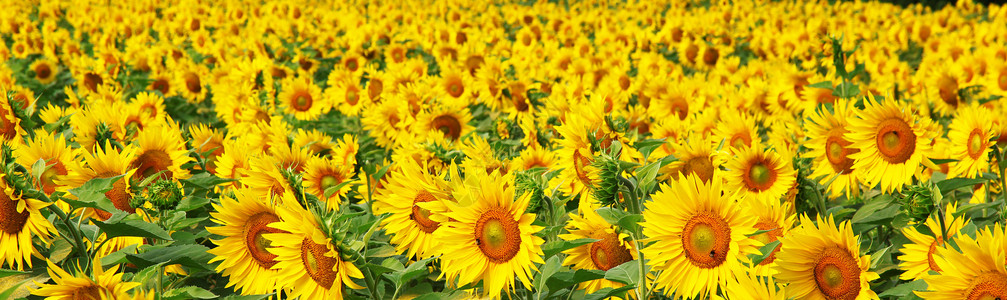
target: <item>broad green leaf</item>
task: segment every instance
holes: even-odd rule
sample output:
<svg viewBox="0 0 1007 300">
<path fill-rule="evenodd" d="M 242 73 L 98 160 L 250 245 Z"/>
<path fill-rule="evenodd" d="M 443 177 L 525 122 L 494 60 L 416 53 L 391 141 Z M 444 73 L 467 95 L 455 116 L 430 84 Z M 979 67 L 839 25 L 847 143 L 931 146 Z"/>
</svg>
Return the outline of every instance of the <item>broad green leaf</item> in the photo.
<svg viewBox="0 0 1007 300">
<path fill-rule="evenodd" d="M 605 279 L 630 285 L 635 287 L 639 281 L 640 271 L 639 260 L 632 260 L 610 269 L 606 271 Z"/>
<path fill-rule="evenodd" d="M 624 217 L 630 213 L 622 210 L 609 207 L 604 207 L 596 209 L 596 213 L 597 213 L 611 225 L 618 225 L 620 220 Z"/>
<path fill-rule="evenodd" d="M 880 297 L 899 297 L 897 298 L 905 297 L 911 294 L 915 291 L 922 291 L 927 290 L 928 284 L 923 280 L 921 279 L 910 282 L 903 283 L 898 285 L 883 292 L 878 295 Z"/>
<path fill-rule="evenodd" d="M 835 88 L 834 87 L 831 81 L 821 81 L 823 82 L 819 82 L 812 84 L 807 85 L 808 87 L 826 89 L 832 90 Z"/>
<path fill-rule="evenodd" d="M 210 200 L 205 198 L 199 197 L 195 197 L 190 195 L 182 198 L 179 202 L 180 203 L 176 206 L 176 210 L 181 211 L 191 211 L 200 208 L 205 207 L 209 207 Z"/>
<path fill-rule="evenodd" d="M 854 215 L 851 220 L 853 224 L 864 223 L 879 219 L 878 212 L 890 206 L 896 206 L 894 205 L 891 197 L 879 197 L 862 206 Z"/>
<path fill-rule="evenodd" d="M 184 186 L 198 187 L 204 189 L 210 189 L 218 185 L 230 182 L 236 181 L 235 179 L 225 178 L 221 178 L 216 176 L 209 173 L 200 173 L 190 177 L 186 179 L 179 179 L 179 181 L 183 183 Z"/>
<path fill-rule="evenodd" d="M 427 272 L 427 264 L 435 257 L 431 257 L 409 264 L 402 272 L 400 278 L 400 282 L 396 282 L 400 287 L 419 276 Z"/>
<path fill-rule="evenodd" d="M 982 183 L 986 182 L 988 180 L 981 178 L 953 178 L 940 181 L 936 184 L 942 194 L 946 195 L 952 191 L 964 187 L 970 187 Z"/>
<path fill-rule="evenodd" d="M 569 249 L 599 241 L 598 239 L 584 238 L 570 241 L 565 240 L 548 243 L 542 246 L 542 249 L 544 253 L 544 257 L 548 258 Z"/>
<path fill-rule="evenodd" d="M 887 247 L 880 249 L 872 254 L 871 255 L 871 264 L 870 268 L 873 269 L 877 269 L 877 265 L 881 260 L 888 252 L 892 247 L 892 245 L 887 246 Z"/>
<path fill-rule="evenodd" d="M 551 291 L 555 291 L 576 285 L 582 282 L 605 278 L 606 271 L 600 270 L 578 269 L 573 271 L 563 272 L 558 272 L 549 278 L 546 283 L 546 287 Z"/>
<path fill-rule="evenodd" d="M 777 240 L 764 245 L 759 249 L 760 253 L 758 254 L 753 254 L 749 257 L 753 257 L 752 261 L 752 265 L 755 266 L 761 263 L 770 256 L 771 256 L 773 252 L 781 243 L 779 240 Z"/>
<path fill-rule="evenodd" d="M 661 165 L 659 161 L 655 161 L 657 162 L 652 162 L 636 170 L 637 178 L 639 178 L 639 186 L 643 187 L 647 187 L 654 182 L 655 179 L 659 172 Z"/>
<path fill-rule="evenodd" d="M 171 241 L 172 239 L 169 233 L 155 224 L 146 222 L 142 220 L 132 219 L 125 219 L 113 220 L 116 218 L 110 218 L 109 220 L 103 221 L 94 220 L 94 223 L 105 233 L 107 238 L 126 236 L 131 236 L 157 239 Z"/>
<path fill-rule="evenodd" d="M 633 214 L 624 216 L 618 221 L 618 225 L 624 229 L 631 232 L 637 232 L 638 227 L 640 226 L 639 223 L 643 221 L 643 216 L 640 214 Z"/>
<path fill-rule="evenodd" d="M 127 254 L 127 260 L 142 268 L 159 263 L 174 264 L 180 264 L 187 267 L 205 270 L 213 270 L 213 266 L 209 264 L 209 260 L 214 257 L 206 251 L 210 249 L 201 245 L 188 244 L 186 245 L 172 245 L 165 247 L 151 249 L 143 253 L 137 254 Z"/>
<path fill-rule="evenodd" d="M 28 296 L 30 292 L 35 286 L 34 282 L 46 282 L 50 277 L 44 272 L 40 274 L 33 274 L 29 273 L 19 274 L 4 277 L 0 277 L 0 299 L 22 299 Z M 39 269 L 44 271 L 44 267 Z"/>
<path fill-rule="evenodd" d="M 616 289 L 610 287 L 606 287 L 599 290 L 594 293 L 586 295 L 583 299 L 586 300 L 598 300 L 607 299 L 611 297 L 618 297 L 629 291 L 635 287 L 627 285 Z"/>
<path fill-rule="evenodd" d="M 537 293 L 542 293 L 544 289 L 549 278 L 555 274 L 562 266 L 562 261 L 563 259 L 559 256 L 553 256 L 548 259 L 544 265 L 540 268 L 533 281 L 533 285 Z"/>
<path fill-rule="evenodd" d="M 76 200 L 70 199 L 63 199 L 68 203 L 78 208 L 83 207 L 95 208 L 110 212 L 114 212 L 119 211 L 105 195 L 105 193 L 112 189 L 115 182 L 121 179 L 125 175 L 119 175 L 106 178 L 95 178 L 88 181 L 78 188 L 70 189 L 69 192 L 78 198 Z"/>
<path fill-rule="evenodd" d="M 170 290 L 166 291 L 162 297 L 162 299 L 172 300 L 173 299 L 214 299 L 218 297 L 218 296 L 209 291 L 199 287 L 191 286 L 186 286 L 184 287 Z"/>
<path fill-rule="evenodd" d="M 30 272 L 20 271 L 14 270 L 0 269 L 0 278 L 3 278 L 8 276 L 24 274 L 28 274 Z"/>
</svg>

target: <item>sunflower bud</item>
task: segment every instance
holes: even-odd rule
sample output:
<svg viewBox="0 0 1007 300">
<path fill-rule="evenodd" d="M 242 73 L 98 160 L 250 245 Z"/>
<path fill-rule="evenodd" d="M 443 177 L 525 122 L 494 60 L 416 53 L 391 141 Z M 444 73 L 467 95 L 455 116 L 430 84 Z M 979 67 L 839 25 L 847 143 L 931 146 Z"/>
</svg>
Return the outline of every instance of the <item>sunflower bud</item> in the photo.
<svg viewBox="0 0 1007 300">
<path fill-rule="evenodd" d="M 531 213 L 537 213 L 542 207 L 545 194 L 545 187 L 539 182 L 535 180 L 541 172 L 535 172 L 526 170 L 517 172 L 515 176 L 515 184 L 516 190 L 515 197 L 522 197 L 525 193 L 529 193 L 531 195 L 526 212 Z"/>
<path fill-rule="evenodd" d="M 182 191 L 178 183 L 170 180 L 158 180 L 147 188 L 143 198 L 151 203 L 156 208 L 162 210 L 170 210 L 175 208 L 182 198 Z M 133 203 L 131 203 L 131 206 L 136 207 Z"/>
<path fill-rule="evenodd" d="M 935 209 L 935 203 L 941 200 L 934 197 L 936 194 L 939 198 L 940 192 L 938 191 L 935 192 L 936 187 L 913 185 L 906 189 L 896 196 L 902 205 L 902 210 L 913 220 L 917 222 L 924 222 Z"/>
<path fill-rule="evenodd" d="M 606 155 L 599 155 L 593 164 L 600 170 L 599 175 L 600 179 L 594 191 L 595 198 L 604 206 L 613 206 L 618 203 L 620 178 L 619 177 L 620 170 L 619 166 L 619 162 L 615 159 Z"/>
</svg>

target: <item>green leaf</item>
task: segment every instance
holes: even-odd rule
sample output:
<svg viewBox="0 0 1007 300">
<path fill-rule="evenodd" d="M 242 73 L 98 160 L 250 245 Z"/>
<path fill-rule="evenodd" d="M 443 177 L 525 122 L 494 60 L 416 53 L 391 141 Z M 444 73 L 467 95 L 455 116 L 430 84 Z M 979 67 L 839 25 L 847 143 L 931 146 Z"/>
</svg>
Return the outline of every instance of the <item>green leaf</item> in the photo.
<svg viewBox="0 0 1007 300">
<path fill-rule="evenodd" d="M 596 209 L 596 213 L 597 213 L 605 220 L 612 225 L 618 225 L 621 219 L 630 214 L 627 212 L 622 210 L 609 207 L 604 207 Z"/>
<path fill-rule="evenodd" d="M 49 277 L 45 272 L 36 275 L 30 274 L 18 274 L 11 276 L 0 278 L 0 299 L 22 299 L 26 297 L 30 294 L 30 290 L 35 286 L 33 282 L 43 282 L 48 281 Z M 40 270 L 44 270 L 46 268 L 40 268 Z"/>
<path fill-rule="evenodd" d="M 400 286 L 402 286 L 406 283 L 427 272 L 427 264 L 435 257 L 431 257 L 412 263 L 403 270 L 400 279 L 401 281 L 396 283 Z"/>
<path fill-rule="evenodd" d="M 69 192 L 78 198 L 76 200 L 68 199 L 63 200 L 76 207 L 87 207 L 100 209 L 109 212 L 121 211 L 115 207 L 104 194 L 113 188 L 114 183 L 125 175 L 119 175 L 106 178 L 95 178 L 88 181 L 78 188 L 70 189 Z"/>
<path fill-rule="evenodd" d="M 538 293 L 542 293 L 544 288 L 546 287 L 546 283 L 550 277 L 554 275 L 562 266 L 562 258 L 559 256 L 553 256 L 548 259 L 544 265 L 540 268 L 533 281 L 533 285 L 535 289 Z"/>
<path fill-rule="evenodd" d="M 636 170 L 636 174 L 639 179 L 639 186 L 644 187 L 649 187 L 650 184 L 654 183 L 654 181 L 659 172 L 661 165 L 660 161 L 656 161 L 648 164 Z"/>
<path fill-rule="evenodd" d="M 939 165 L 947 163 L 956 162 L 960 160 L 954 159 L 931 159 L 931 163 L 932 162 L 937 165 Z"/>
<path fill-rule="evenodd" d="M 200 197 L 196 197 L 189 195 L 191 196 L 183 197 L 182 199 L 176 207 L 176 210 L 181 211 L 189 211 L 200 208 L 204 207 L 208 207 L 210 200 L 205 198 Z"/>
<path fill-rule="evenodd" d="M 860 223 L 866 223 L 880 219 L 883 217 L 878 215 L 880 211 L 887 209 L 885 208 L 895 207 L 895 211 L 888 217 L 891 217 L 898 212 L 898 206 L 894 205 L 891 197 L 877 197 L 872 201 L 865 204 L 855 213 L 851 220 L 851 222 L 855 224 Z"/>
<path fill-rule="evenodd" d="M 772 231 L 776 230 L 775 228 L 773 229 L 768 229 L 758 230 L 752 233 L 748 234 L 746 234 L 746 237 L 751 237 L 755 236 Z"/>
<path fill-rule="evenodd" d="M 639 222 L 643 222 L 643 216 L 640 214 L 633 214 L 627 215 L 619 219 L 618 225 L 624 229 L 631 232 L 636 232 L 639 226 Z"/>
<path fill-rule="evenodd" d="M 210 248 L 196 244 L 187 244 L 185 245 L 175 245 L 159 248 L 155 248 L 139 254 L 127 254 L 127 260 L 138 266 L 139 269 L 159 263 L 174 264 L 180 264 L 187 267 L 209 271 L 213 270 L 213 266 L 208 261 L 214 257 L 206 251 Z"/>
<path fill-rule="evenodd" d="M 573 286 L 582 282 L 605 278 L 606 271 L 600 270 L 578 269 L 574 271 L 562 272 L 556 273 L 547 280 L 546 285 L 550 291 L 558 291 L 558 290 Z"/>
<path fill-rule="evenodd" d="M 43 174 L 47 169 L 45 160 L 42 158 L 40 158 L 31 166 L 32 174 L 36 182 L 41 182 L 41 179 L 40 179 Z"/>
<path fill-rule="evenodd" d="M 170 290 L 166 291 L 162 297 L 162 299 L 213 299 L 218 297 L 218 296 L 209 291 L 199 287 L 191 286 L 186 286 L 184 287 Z"/>
<path fill-rule="evenodd" d="M 548 258 L 569 249 L 599 241 L 598 239 L 583 238 L 579 239 L 570 241 L 563 240 L 561 241 L 551 242 L 542 246 L 542 249 L 544 253 L 544 258 Z"/>
<path fill-rule="evenodd" d="M 200 173 L 190 177 L 186 179 L 179 179 L 179 181 L 183 183 L 184 186 L 195 187 L 206 189 L 210 189 L 218 185 L 230 182 L 236 181 L 235 179 L 225 178 L 221 178 L 216 176 L 209 173 Z"/>
<path fill-rule="evenodd" d="M 627 285 L 616 289 L 610 287 L 606 287 L 599 290 L 594 293 L 586 295 L 583 299 L 586 300 L 598 300 L 607 299 L 613 297 L 619 297 L 627 291 L 631 290 L 635 287 Z"/>
<path fill-rule="evenodd" d="M 877 269 L 878 264 L 885 255 L 892 247 L 892 245 L 890 245 L 877 251 L 872 254 L 871 255 L 871 264 L 870 268 L 873 269 Z"/>
<path fill-rule="evenodd" d="M 883 292 L 878 295 L 880 297 L 895 297 L 900 298 L 905 297 L 911 294 L 915 291 L 922 291 L 927 290 L 928 286 L 924 280 L 921 279 L 910 282 L 903 283 L 898 285 Z"/>
<path fill-rule="evenodd" d="M 941 181 L 936 184 L 942 194 L 947 194 L 952 191 L 964 187 L 970 187 L 982 183 L 986 182 L 988 180 L 981 178 L 953 178 Z"/>
<path fill-rule="evenodd" d="M 256 295 L 241 295 L 231 294 L 220 299 L 225 300 L 260 300 L 269 298 L 275 295 L 276 294 Z"/>
<path fill-rule="evenodd" d="M 146 222 L 142 220 L 132 219 L 116 219 L 114 215 L 113 217 L 105 221 L 94 220 L 94 223 L 105 233 L 107 238 L 126 236 L 131 236 L 157 239 L 171 241 L 172 239 L 169 233 L 155 224 Z"/>
<path fill-rule="evenodd" d="M 30 273 L 28 272 L 14 270 L 0 269 L 0 278 L 2 278 L 13 275 L 26 274 Z"/>
<path fill-rule="evenodd" d="M 780 245 L 781 242 L 778 240 L 764 245 L 759 249 L 760 253 L 757 257 L 753 257 L 752 262 L 752 265 L 755 266 L 761 263 L 770 256 L 771 256 L 776 247 Z M 757 254 L 752 254 L 754 256 Z"/>
<path fill-rule="evenodd" d="M 816 88 L 833 90 L 835 88 L 834 87 L 831 81 L 821 81 L 823 82 L 819 82 L 812 84 L 806 85 L 809 87 Z"/>
<path fill-rule="evenodd" d="M 610 269 L 605 273 L 605 279 L 622 283 L 635 287 L 639 281 L 640 271 L 639 260 L 632 260 Z"/>
</svg>

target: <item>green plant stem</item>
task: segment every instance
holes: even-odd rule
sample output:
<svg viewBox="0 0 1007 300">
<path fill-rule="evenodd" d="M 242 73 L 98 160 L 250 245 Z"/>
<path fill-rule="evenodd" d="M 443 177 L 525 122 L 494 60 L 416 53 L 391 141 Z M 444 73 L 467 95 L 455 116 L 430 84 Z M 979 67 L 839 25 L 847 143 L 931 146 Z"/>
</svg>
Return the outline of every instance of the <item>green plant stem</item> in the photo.
<svg viewBox="0 0 1007 300">
<path fill-rule="evenodd" d="M 159 265 L 158 268 L 157 273 L 158 271 L 157 278 L 157 284 L 155 288 L 157 297 L 158 300 L 162 299 L 163 291 L 162 293 L 163 279 L 163 265 Z"/>
<path fill-rule="evenodd" d="M 373 277 L 373 272 L 369 269 L 365 269 L 365 277 L 364 275 L 365 282 L 370 293 L 372 299 L 378 299 L 376 282 Z"/>
</svg>

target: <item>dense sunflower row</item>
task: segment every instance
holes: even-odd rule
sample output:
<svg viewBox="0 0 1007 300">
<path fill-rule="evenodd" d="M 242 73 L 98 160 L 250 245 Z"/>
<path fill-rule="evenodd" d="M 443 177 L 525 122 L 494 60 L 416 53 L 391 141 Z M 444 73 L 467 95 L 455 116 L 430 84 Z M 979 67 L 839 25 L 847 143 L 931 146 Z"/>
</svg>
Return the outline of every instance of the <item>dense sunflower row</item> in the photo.
<svg viewBox="0 0 1007 300">
<path fill-rule="evenodd" d="M 1007 7 L 977 5 L 967 0 L 936 10 L 868 2 L 712 1 L 569 2 L 391 1 L 7 1 L 0 2 L 0 134 L 3 138 L 0 189 L 0 297 L 71 299 L 193 299 L 236 295 L 301 299 L 490 297 L 585 298 L 870 299 L 874 298 L 977 299 L 1007 297 L 1007 243 L 1004 177 L 1007 137 Z"/>
</svg>

